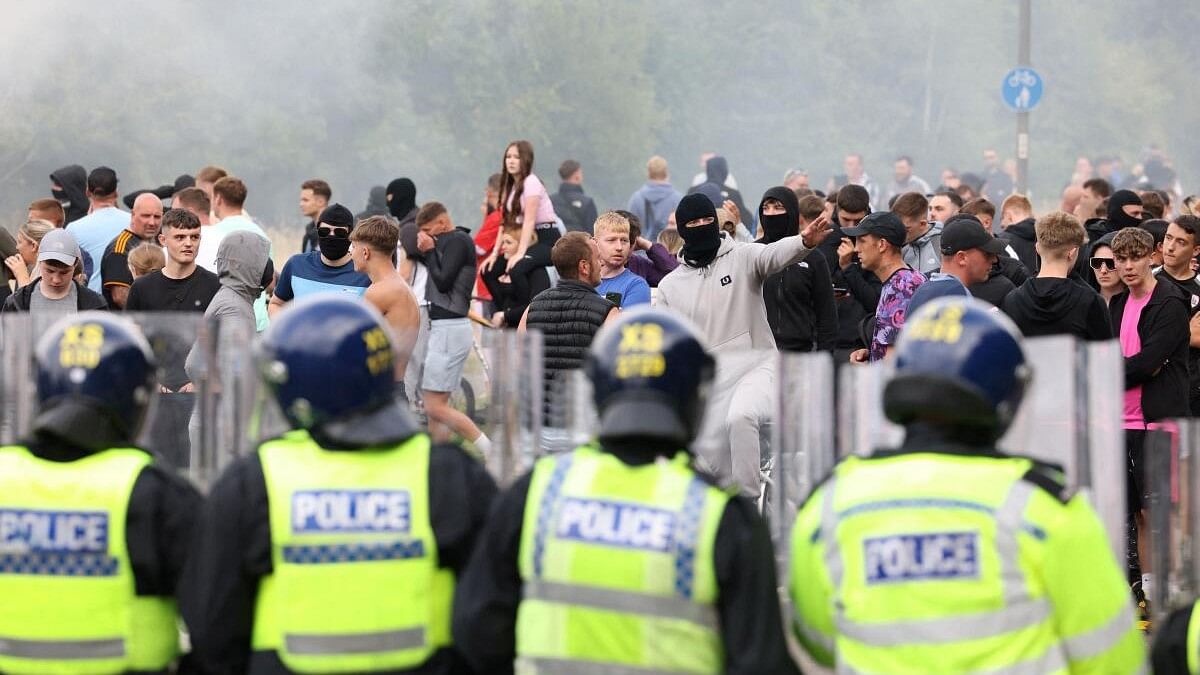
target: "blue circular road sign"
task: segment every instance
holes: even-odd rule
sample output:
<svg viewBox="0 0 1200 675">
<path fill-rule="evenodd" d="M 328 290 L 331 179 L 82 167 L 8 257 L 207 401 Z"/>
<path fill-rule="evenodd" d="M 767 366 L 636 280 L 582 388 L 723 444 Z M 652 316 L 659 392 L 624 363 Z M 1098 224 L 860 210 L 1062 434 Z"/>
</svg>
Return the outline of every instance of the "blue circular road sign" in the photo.
<svg viewBox="0 0 1200 675">
<path fill-rule="evenodd" d="M 1042 77 L 1033 69 L 1029 67 L 1019 67 L 1009 71 L 1004 77 L 1001 89 L 1002 97 L 1006 105 L 1016 112 L 1030 112 L 1040 101 L 1044 90 Z"/>
</svg>

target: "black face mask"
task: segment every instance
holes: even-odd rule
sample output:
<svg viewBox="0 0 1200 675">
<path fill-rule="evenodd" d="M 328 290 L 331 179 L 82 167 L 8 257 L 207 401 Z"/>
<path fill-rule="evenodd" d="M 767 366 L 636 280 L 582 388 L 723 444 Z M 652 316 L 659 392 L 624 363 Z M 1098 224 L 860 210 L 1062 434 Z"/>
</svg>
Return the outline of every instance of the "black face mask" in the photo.
<svg viewBox="0 0 1200 675">
<path fill-rule="evenodd" d="M 339 260 L 346 256 L 349 251 L 351 243 L 348 236 L 319 236 L 318 238 L 320 251 L 326 258 L 332 261 Z"/>
<path fill-rule="evenodd" d="M 715 218 L 712 223 L 695 227 L 680 226 L 677 230 L 684 241 L 682 252 L 685 260 L 693 267 L 703 267 L 712 262 L 720 248 L 721 238 L 719 226 Z"/>
<path fill-rule="evenodd" d="M 763 228 L 764 236 L 764 240 L 768 242 L 773 242 L 788 236 L 796 234 L 789 226 L 790 216 L 786 213 L 781 214 L 767 215 L 764 214 L 760 215 L 760 222 Z"/>
<path fill-rule="evenodd" d="M 72 203 L 72 201 L 65 190 L 51 189 L 52 196 L 63 206 L 64 210 L 69 209 Z"/>
</svg>

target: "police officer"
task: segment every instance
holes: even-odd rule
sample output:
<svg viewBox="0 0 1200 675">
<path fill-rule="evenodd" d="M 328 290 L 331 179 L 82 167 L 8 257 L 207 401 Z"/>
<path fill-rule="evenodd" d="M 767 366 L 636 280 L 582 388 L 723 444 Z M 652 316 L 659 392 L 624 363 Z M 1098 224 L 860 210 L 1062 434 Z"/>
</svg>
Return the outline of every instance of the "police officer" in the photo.
<svg viewBox="0 0 1200 675">
<path fill-rule="evenodd" d="M 1154 674 L 1159 675 L 1197 675 L 1200 671 L 1200 600 L 1191 607 L 1180 608 L 1171 613 L 1161 627 L 1156 630 L 1151 660 Z"/>
<path fill-rule="evenodd" d="M 816 661 L 845 672 L 1136 672 L 1144 666 L 1144 645 L 1135 625 L 1129 593 L 1100 521 L 1085 497 L 1065 490 L 1061 470 L 1027 458 L 1001 454 L 994 445 L 1009 425 L 1021 401 L 1028 374 L 1016 327 L 978 300 L 956 297 L 933 300 L 908 318 L 898 346 L 895 378 L 886 386 L 883 404 L 888 418 L 906 428 L 902 446 L 844 460 L 804 503 L 794 527 L 791 589 L 797 634 L 804 648 Z"/>
<path fill-rule="evenodd" d="M 685 449 L 699 428 L 715 364 L 693 331 L 680 317 L 662 310 L 643 308 L 623 314 L 598 332 L 585 363 L 600 418 L 599 441 L 570 452 L 544 457 L 497 500 L 486 531 L 459 586 L 454 610 L 454 636 L 471 665 L 480 673 L 522 673 L 795 673 L 787 648 L 778 603 L 773 553 L 767 529 L 750 501 L 720 487 L 693 468 L 693 458 Z"/>
<path fill-rule="evenodd" d="M 279 315 L 261 340 L 258 357 L 265 382 L 293 429 L 231 465 L 213 487 L 200 522 L 196 555 L 186 570 L 181 608 L 190 628 L 195 657 L 206 672 L 236 673 L 451 673 L 462 667 L 450 639 L 450 612 L 456 577 L 465 564 L 497 488 L 480 463 L 452 444 L 434 444 L 418 428 L 393 389 L 394 339 L 380 314 L 360 300 L 326 294 L 304 299 Z"/>
<path fill-rule="evenodd" d="M 193 516 L 202 500 L 193 488 L 161 466 L 149 452 L 134 446 L 156 386 L 156 365 L 147 342 L 133 324 L 105 313 L 87 312 L 58 321 L 39 341 L 35 351 L 37 412 L 31 436 L 23 445 L 0 447 L 0 673 L 90 673 L 165 672 L 180 654 L 174 594 L 192 536 Z"/>
</svg>

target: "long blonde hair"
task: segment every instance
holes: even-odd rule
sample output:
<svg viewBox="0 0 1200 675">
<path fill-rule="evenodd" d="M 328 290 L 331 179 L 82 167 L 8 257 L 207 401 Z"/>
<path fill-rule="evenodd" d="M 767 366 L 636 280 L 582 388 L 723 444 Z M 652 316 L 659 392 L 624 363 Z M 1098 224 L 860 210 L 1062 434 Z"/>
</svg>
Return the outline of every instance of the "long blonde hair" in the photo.
<svg viewBox="0 0 1200 675">
<path fill-rule="evenodd" d="M 19 234 L 39 245 L 43 237 L 49 232 L 55 228 L 54 224 L 46 220 L 38 219 L 32 219 L 21 225 L 18 229 Z"/>
</svg>

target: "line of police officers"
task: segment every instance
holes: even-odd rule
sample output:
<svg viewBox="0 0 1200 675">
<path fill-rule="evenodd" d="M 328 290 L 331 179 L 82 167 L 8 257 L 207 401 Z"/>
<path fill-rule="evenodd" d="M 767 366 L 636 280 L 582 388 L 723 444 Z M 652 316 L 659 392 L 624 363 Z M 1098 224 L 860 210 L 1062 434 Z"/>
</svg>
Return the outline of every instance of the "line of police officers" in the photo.
<svg viewBox="0 0 1200 675">
<path fill-rule="evenodd" d="M 0 448 L 0 673 L 240 672 L 271 673 L 792 673 L 798 669 L 787 649 L 770 537 L 753 504 L 695 470 L 687 447 L 698 431 L 715 365 L 692 329 L 677 316 L 654 308 L 628 312 L 597 336 L 586 365 L 600 416 L 599 438 L 591 445 L 543 459 L 501 494 L 481 464 L 454 445 L 431 443 L 392 394 L 392 340 L 380 315 L 359 301 L 319 296 L 292 307 L 275 321 L 258 348 L 261 374 L 294 429 L 231 465 L 205 498 L 133 445 L 155 385 L 155 362 L 142 335 L 122 319 L 92 312 L 65 319 L 41 338 L 36 353 L 39 414 L 26 444 Z M 789 587 L 795 637 L 814 660 L 843 672 L 1128 673 L 1145 669 L 1144 637 L 1135 629 L 1130 595 L 1097 517 L 1084 497 L 1067 492 L 1056 468 L 993 449 L 1019 405 L 1028 375 L 1017 332 L 1006 320 L 960 297 L 931 302 L 912 317 L 897 350 L 897 376 L 885 392 L 885 410 L 908 433 L 902 446 L 842 462 L 803 505 L 793 530 Z M 186 626 L 191 650 L 180 656 L 179 618 Z M 1195 673 L 1195 635 L 1183 663 Z"/>
</svg>

